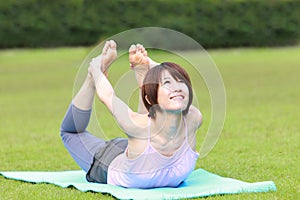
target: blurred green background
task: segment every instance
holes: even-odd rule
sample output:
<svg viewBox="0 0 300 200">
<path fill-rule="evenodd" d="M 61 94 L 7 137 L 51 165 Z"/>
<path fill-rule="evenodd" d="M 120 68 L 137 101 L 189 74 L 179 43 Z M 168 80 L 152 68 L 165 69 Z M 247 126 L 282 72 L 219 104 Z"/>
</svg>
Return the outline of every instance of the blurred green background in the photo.
<svg viewBox="0 0 300 200">
<path fill-rule="evenodd" d="M 197 160 L 197 168 L 202 168 L 220 175 L 250 182 L 273 180 L 277 187 L 277 192 L 218 196 L 205 199 L 300 199 L 300 176 L 299 172 L 300 160 L 300 128 L 299 124 L 300 112 L 299 102 L 300 52 L 300 0 L 205 0 L 201 1 L 193 0 L 117 0 L 113 1 L 105 0 L 2 0 L 0 4 L 0 167 L 0 171 L 25 170 L 48 171 L 75 170 L 79 168 L 62 144 L 59 134 L 59 126 L 72 97 L 76 76 L 83 61 L 91 51 L 91 47 L 111 36 L 133 28 L 146 27 L 160 27 L 173 29 L 188 35 L 204 46 L 219 69 L 224 82 L 227 98 L 227 108 L 225 124 L 217 144 L 207 157 Z M 88 192 L 83 193 L 73 189 L 62 189 L 48 184 L 31 184 L 6 179 L 0 175 L 0 199 L 114 199 L 109 195 Z M 197 149 L 200 147 L 209 125 L 210 107 L 210 96 L 195 74 L 191 73 L 192 82 L 199 99 L 199 105 L 204 117 L 203 126 L 198 130 Z M 102 114 L 97 115 L 105 132 L 110 133 L 109 137 L 124 136 L 109 113 L 103 106 L 97 105 Z M 129 72 L 128 54 L 124 54 L 112 65 L 109 78 L 113 85 L 125 73 Z M 162 51 L 150 51 L 150 55 L 158 61 L 175 60 L 178 58 L 169 57 Z M 185 51 L 196 56 L 201 52 Z M 175 37 L 173 45 L 178 45 Z M 134 107 L 138 102 L 132 102 Z"/>
<path fill-rule="evenodd" d="M 272 46 L 293 45 L 299 43 L 300 23 L 300 0 L 200 0 L 116 0 L 112 1 L 108 0 L 21 0 L 0 1 L 0 48 L 23 47 L 81 46 L 92 45 L 108 37 L 129 29 L 141 27 L 162 27 L 172 29 L 183 33 L 194 39 L 206 48 L 234 47 L 239 46 Z"/>
</svg>

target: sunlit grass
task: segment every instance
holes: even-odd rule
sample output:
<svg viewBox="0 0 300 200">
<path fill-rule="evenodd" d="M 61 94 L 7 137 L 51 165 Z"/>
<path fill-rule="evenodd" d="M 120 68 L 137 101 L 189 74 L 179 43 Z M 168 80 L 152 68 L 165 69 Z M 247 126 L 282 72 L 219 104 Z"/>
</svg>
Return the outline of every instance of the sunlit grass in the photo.
<svg viewBox="0 0 300 200">
<path fill-rule="evenodd" d="M 198 159 L 197 166 L 220 175 L 251 182 L 273 180 L 278 188 L 277 192 L 235 195 L 212 197 L 207 199 L 299 199 L 299 180 L 300 128 L 299 124 L 300 114 L 299 104 L 300 100 L 299 86 L 300 66 L 300 47 L 292 48 L 278 48 L 213 50 L 209 52 L 219 69 L 224 81 L 227 97 L 227 112 L 223 132 L 217 144 L 211 153 L 203 159 Z M 65 149 L 59 137 L 59 129 L 61 121 L 73 95 L 73 86 L 79 67 L 90 49 L 84 48 L 61 48 L 57 49 L 15 50 L 0 50 L 0 167 L 0 171 L 19 170 L 36 170 L 51 171 L 79 169 Z M 62 189 L 48 184 L 32 184 L 9 180 L 0 176 L 0 199 L 88 199 L 111 198 L 110 196 L 94 193 L 84 193 L 71 189 Z M 199 147 L 209 125 L 210 107 L 210 98 L 203 81 L 197 79 L 192 73 L 192 80 L 201 110 L 204 117 L 203 127 L 198 131 L 199 136 L 198 143 Z M 101 104 L 96 103 L 99 123 L 106 137 L 125 136 L 115 124 L 114 120 Z M 110 72 L 110 79 L 115 85 L 123 74 L 129 72 L 126 54 L 117 60 L 113 65 Z M 159 52 L 149 52 L 158 61 L 174 60 L 181 62 L 178 58 Z M 129 102 L 132 107 L 136 107 L 136 99 L 137 95 L 136 90 Z M 90 130 L 98 130 L 97 125 L 93 125 Z"/>
</svg>

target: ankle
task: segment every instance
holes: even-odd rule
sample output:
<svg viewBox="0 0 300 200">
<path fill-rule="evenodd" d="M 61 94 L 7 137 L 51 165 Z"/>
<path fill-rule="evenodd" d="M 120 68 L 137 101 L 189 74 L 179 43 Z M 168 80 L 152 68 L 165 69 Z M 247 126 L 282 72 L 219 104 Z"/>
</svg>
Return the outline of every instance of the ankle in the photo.
<svg viewBox="0 0 300 200">
<path fill-rule="evenodd" d="M 91 74 L 89 72 L 88 74 L 85 81 L 86 85 L 91 88 L 95 88 L 94 80 Z"/>
</svg>

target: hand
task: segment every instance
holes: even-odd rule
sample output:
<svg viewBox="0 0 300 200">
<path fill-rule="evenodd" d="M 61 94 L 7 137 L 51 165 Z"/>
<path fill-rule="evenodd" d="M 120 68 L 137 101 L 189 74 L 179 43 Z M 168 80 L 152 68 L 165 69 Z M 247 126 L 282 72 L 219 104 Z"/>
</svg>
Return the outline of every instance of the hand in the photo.
<svg viewBox="0 0 300 200">
<path fill-rule="evenodd" d="M 96 78 L 104 74 L 102 73 L 101 68 L 102 64 L 101 59 L 101 55 L 98 56 L 92 59 L 92 61 L 90 63 L 88 70 L 89 75 L 94 79 L 95 82 L 95 78 Z"/>
</svg>

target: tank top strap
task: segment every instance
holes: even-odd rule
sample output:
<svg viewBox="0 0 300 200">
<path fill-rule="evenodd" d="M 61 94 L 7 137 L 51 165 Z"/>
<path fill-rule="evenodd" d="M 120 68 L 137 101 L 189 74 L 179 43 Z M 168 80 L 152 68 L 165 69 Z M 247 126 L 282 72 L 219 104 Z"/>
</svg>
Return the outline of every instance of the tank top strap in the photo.
<svg viewBox="0 0 300 200">
<path fill-rule="evenodd" d="M 150 144 L 150 140 L 151 132 L 150 133 L 151 129 L 150 131 L 151 121 L 151 117 L 149 117 L 148 120 L 148 137 L 147 138 L 148 144 Z"/>
<path fill-rule="evenodd" d="M 185 116 L 181 117 L 183 118 L 183 122 L 185 130 L 185 140 L 188 141 L 188 128 Z"/>
</svg>

